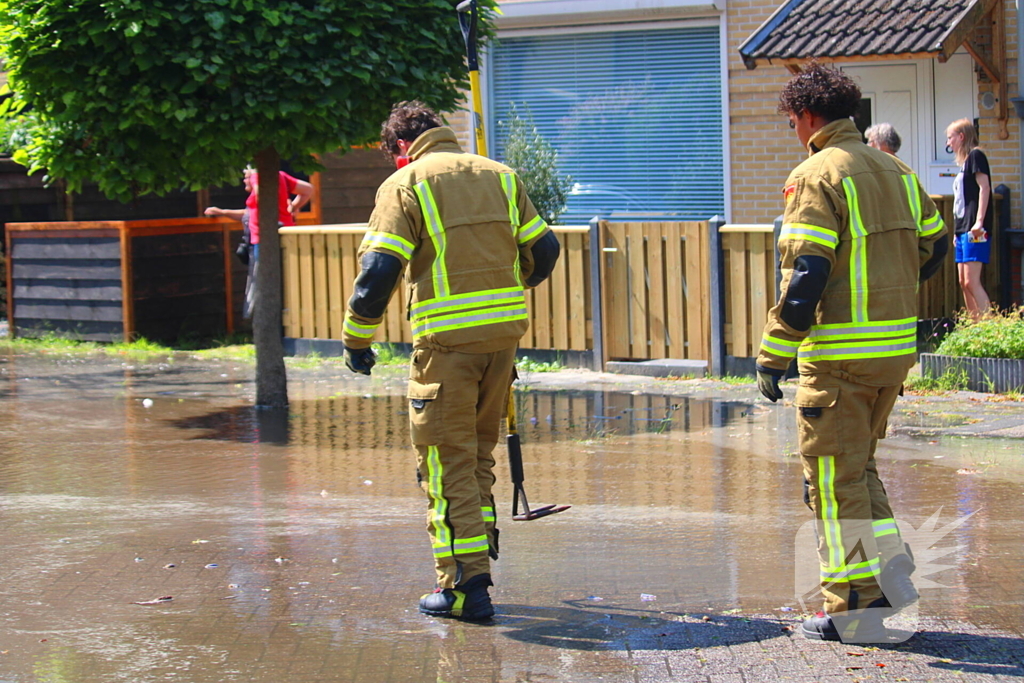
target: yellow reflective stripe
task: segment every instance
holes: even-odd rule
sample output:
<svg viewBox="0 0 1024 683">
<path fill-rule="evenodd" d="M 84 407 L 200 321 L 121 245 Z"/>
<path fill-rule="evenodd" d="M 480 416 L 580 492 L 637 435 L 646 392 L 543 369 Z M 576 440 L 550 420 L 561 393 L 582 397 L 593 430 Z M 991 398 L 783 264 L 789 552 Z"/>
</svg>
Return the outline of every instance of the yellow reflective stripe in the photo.
<svg viewBox="0 0 1024 683">
<path fill-rule="evenodd" d="M 451 590 L 456 599 L 451 608 L 451 614 L 456 617 L 462 616 L 466 595 L 464 592 L 456 590 Z M 475 71 L 470 73 L 476 73 Z"/>
<path fill-rule="evenodd" d="M 448 502 L 445 497 L 443 479 L 444 471 L 437 446 L 428 446 L 427 452 L 428 484 L 428 496 L 433 503 L 430 514 L 430 520 L 434 530 L 435 541 L 433 546 L 434 556 L 444 556 L 452 554 L 452 532 L 447 522 Z"/>
<path fill-rule="evenodd" d="M 826 569 L 821 570 L 821 578 L 833 582 L 838 582 L 840 583 L 872 576 L 877 576 L 880 572 L 880 562 L 879 558 L 874 558 L 870 560 L 837 568 Z"/>
<path fill-rule="evenodd" d="M 834 492 L 835 474 L 835 456 L 822 456 L 818 458 L 818 484 L 820 500 L 820 517 L 823 522 L 824 534 L 829 553 L 829 566 L 838 567 L 843 565 L 846 554 L 843 548 L 841 531 L 839 523 L 839 506 Z"/>
<path fill-rule="evenodd" d="M 920 230 L 920 236 L 930 236 L 942 230 L 945 226 L 944 222 L 940 214 L 937 212 L 933 217 L 922 222 Z M 934 227 L 930 226 L 934 223 Z"/>
<path fill-rule="evenodd" d="M 825 344 L 821 345 L 807 344 L 801 347 L 798 354 L 800 362 L 806 362 L 820 360 L 846 360 L 887 357 L 914 354 L 917 347 L 916 336 L 896 339 L 890 339 L 873 342 L 866 342 L 842 344 Z"/>
<path fill-rule="evenodd" d="M 496 517 L 495 512 L 493 507 L 486 506 L 482 506 L 481 511 L 482 517 L 484 522 L 491 522 L 496 521 Z"/>
<path fill-rule="evenodd" d="M 896 524 L 895 519 L 891 518 L 872 521 L 873 532 L 875 537 L 879 537 L 889 535 L 898 534 L 898 528 Z"/>
<path fill-rule="evenodd" d="M 536 216 L 535 218 L 520 227 L 518 237 L 518 244 L 524 244 L 540 234 L 548 227 L 546 222 L 540 216 Z"/>
<path fill-rule="evenodd" d="M 893 337 L 904 336 L 910 333 L 916 333 L 917 321 L 916 317 L 893 321 L 880 321 L 869 323 L 848 323 L 821 325 L 814 325 L 809 334 L 808 338 L 811 343 L 828 340 L 833 341 L 845 339 L 853 340 L 877 337 Z"/>
<path fill-rule="evenodd" d="M 504 191 L 508 200 L 509 206 L 509 218 L 513 237 L 515 238 L 519 231 L 519 224 L 520 218 L 516 196 L 516 184 L 514 174 L 508 173 L 501 173 L 499 177 Z M 523 283 L 520 271 L 520 255 L 517 249 L 515 256 L 513 267 L 513 275 L 518 285 L 522 287 Z"/>
<path fill-rule="evenodd" d="M 919 192 L 917 190 L 917 182 L 916 175 L 912 174 L 905 174 L 901 176 L 907 192 L 909 206 L 914 224 L 918 227 L 919 233 L 921 229 L 921 218 L 922 210 Z"/>
<path fill-rule="evenodd" d="M 411 259 L 415 250 L 415 246 L 412 243 L 397 235 L 376 231 L 369 231 L 364 235 L 362 247 L 367 249 L 375 247 L 387 249 L 401 256 L 407 260 Z"/>
<path fill-rule="evenodd" d="M 481 312 L 475 311 L 470 314 L 455 314 L 428 319 L 420 323 L 413 323 L 413 334 L 417 337 L 425 334 L 467 328 L 517 320 L 527 319 L 527 311 L 525 306 L 509 306 L 491 309 Z"/>
<path fill-rule="evenodd" d="M 367 325 L 354 322 L 351 318 L 346 317 L 343 327 L 344 332 L 358 338 L 365 339 L 372 338 L 380 324 Z"/>
<path fill-rule="evenodd" d="M 432 269 L 435 295 L 440 297 L 447 296 L 449 292 L 445 255 L 447 244 L 446 236 L 432 192 L 429 186 L 428 181 L 424 180 L 414 186 L 428 230 L 435 252 L 435 259 L 432 265 Z"/>
<path fill-rule="evenodd" d="M 454 554 L 458 555 L 479 552 L 486 552 L 490 546 L 486 534 L 479 536 L 466 539 L 455 538 L 453 546 L 454 550 Z"/>
<path fill-rule="evenodd" d="M 514 236 L 519 230 L 519 214 L 516 193 L 516 185 L 514 175 L 510 173 L 501 173 L 500 178 L 502 186 L 507 198 L 509 206 L 509 218 L 512 230 Z"/>
<path fill-rule="evenodd" d="M 791 358 L 797 356 L 797 350 L 801 343 L 800 341 L 791 341 L 778 338 L 769 335 L 765 335 L 762 340 L 761 345 L 761 349 L 767 352 L 784 357 Z"/>
<path fill-rule="evenodd" d="M 783 225 L 780 233 L 779 242 L 785 239 L 795 239 L 799 238 L 814 242 L 835 249 L 839 242 L 838 234 L 834 231 L 824 227 L 801 223 L 789 223 Z"/>
<path fill-rule="evenodd" d="M 435 313 L 458 310 L 488 304 L 492 305 L 525 302 L 525 293 L 521 287 L 512 287 L 489 290 L 483 290 L 440 298 L 434 298 L 419 302 L 410 307 L 410 312 L 414 318 L 427 313 Z"/>
<path fill-rule="evenodd" d="M 868 292 L 866 234 L 859 207 L 859 199 L 853 178 L 845 177 L 843 182 L 850 218 L 850 226 L 852 237 L 850 261 L 851 314 L 853 321 L 864 322 L 868 321 Z"/>
</svg>

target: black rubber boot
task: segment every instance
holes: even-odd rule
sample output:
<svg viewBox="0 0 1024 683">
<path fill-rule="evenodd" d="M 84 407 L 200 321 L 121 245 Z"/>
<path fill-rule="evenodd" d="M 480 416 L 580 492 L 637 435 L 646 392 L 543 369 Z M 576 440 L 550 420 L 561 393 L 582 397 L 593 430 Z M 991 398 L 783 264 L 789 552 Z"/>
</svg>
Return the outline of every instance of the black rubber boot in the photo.
<svg viewBox="0 0 1024 683">
<path fill-rule="evenodd" d="M 883 616 L 890 616 L 919 600 L 919 594 L 911 579 L 911 575 L 916 568 L 910 557 L 906 555 L 900 555 L 887 563 L 879 577 L 879 584 L 884 596 L 882 600 L 883 606 L 888 612 Z"/>
<path fill-rule="evenodd" d="M 888 638 L 880 609 L 868 609 L 831 616 L 821 611 L 803 623 L 802 631 L 805 638 L 817 640 L 841 642 L 845 644 L 862 643 L 887 643 Z"/>
<path fill-rule="evenodd" d="M 469 621 L 480 621 L 490 619 L 495 613 L 487 588 L 493 585 L 489 574 L 479 574 L 452 589 L 438 589 L 421 597 L 419 604 L 419 611 L 424 614 L 436 617 L 454 618 Z"/>
</svg>

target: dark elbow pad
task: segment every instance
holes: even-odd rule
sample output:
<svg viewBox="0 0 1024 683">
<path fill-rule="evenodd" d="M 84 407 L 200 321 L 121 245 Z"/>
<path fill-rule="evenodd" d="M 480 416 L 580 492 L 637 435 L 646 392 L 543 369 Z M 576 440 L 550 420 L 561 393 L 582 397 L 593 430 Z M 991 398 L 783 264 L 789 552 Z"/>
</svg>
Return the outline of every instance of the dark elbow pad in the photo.
<svg viewBox="0 0 1024 683">
<path fill-rule="evenodd" d="M 832 265 L 826 258 L 819 256 L 800 256 L 795 259 L 793 272 L 780 312 L 780 319 L 796 331 L 807 331 L 814 322 L 816 308 L 823 294 Z"/>
<path fill-rule="evenodd" d="M 923 282 L 932 277 L 939 269 L 948 252 L 949 244 L 949 238 L 948 234 L 944 234 L 933 244 L 933 252 L 931 256 L 920 269 L 920 281 Z"/>
<path fill-rule="evenodd" d="M 367 252 L 361 259 L 361 271 L 355 281 L 354 292 L 348 304 L 354 313 L 364 318 L 373 319 L 383 316 L 391 294 L 401 275 L 404 266 L 400 259 L 392 255 L 376 252 Z"/>
<path fill-rule="evenodd" d="M 526 283 L 528 287 L 535 287 L 548 278 L 560 254 L 560 243 L 553 232 L 548 231 L 530 248 L 534 263 L 534 268 Z"/>
</svg>

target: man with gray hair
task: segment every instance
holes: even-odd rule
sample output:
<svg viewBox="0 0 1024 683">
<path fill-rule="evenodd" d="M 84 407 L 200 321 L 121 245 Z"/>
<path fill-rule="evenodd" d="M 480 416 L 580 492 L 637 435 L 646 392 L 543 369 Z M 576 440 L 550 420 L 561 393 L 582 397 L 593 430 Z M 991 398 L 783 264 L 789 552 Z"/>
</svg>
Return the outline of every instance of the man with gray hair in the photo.
<svg viewBox="0 0 1024 683">
<path fill-rule="evenodd" d="M 868 145 L 875 148 L 895 156 L 901 147 L 901 138 L 893 126 L 888 123 L 880 123 L 872 126 L 867 129 L 864 134 Z"/>
</svg>

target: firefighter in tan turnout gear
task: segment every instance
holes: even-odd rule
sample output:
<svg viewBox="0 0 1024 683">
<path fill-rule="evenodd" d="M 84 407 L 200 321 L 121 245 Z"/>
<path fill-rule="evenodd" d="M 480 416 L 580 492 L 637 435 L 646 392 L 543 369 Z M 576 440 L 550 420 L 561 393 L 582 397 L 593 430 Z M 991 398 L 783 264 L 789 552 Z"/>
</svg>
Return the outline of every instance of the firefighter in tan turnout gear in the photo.
<svg viewBox="0 0 1024 683">
<path fill-rule="evenodd" d="M 547 279 L 559 255 L 559 242 L 535 209 L 515 172 L 498 162 L 461 151 L 453 130 L 442 126 L 438 115 L 417 101 L 397 104 L 382 127 L 382 148 L 395 159 L 398 170 L 381 185 L 359 254 L 361 267 L 345 318 L 343 338 L 348 368 L 368 375 L 375 361 L 370 343 L 402 273 L 408 265 L 409 316 L 414 340 L 408 389 L 412 441 L 418 454 L 418 475 L 429 500 L 428 525 L 437 577 L 436 590 L 420 599 L 419 610 L 427 615 L 476 620 L 488 619 L 495 613 L 487 589 L 491 586 L 490 557 L 497 558 L 498 536 L 493 496 L 493 455 L 513 376 L 515 349 L 528 324 L 524 290 Z"/>
<path fill-rule="evenodd" d="M 811 155 L 790 174 L 784 189 L 786 206 L 779 244 L 783 276 L 779 303 L 770 310 L 757 361 L 759 390 L 773 402 L 782 397 L 778 383 L 791 361 L 797 358 L 800 380 L 795 396 L 799 443 L 808 502 L 816 517 L 824 611 L 803 624 L 805 637 L 846 642 L 886 642 L 883 618 L 916 601 L 919 596 L 910 578 L 915 566 L 897 527 L 873 458 L 878 439 L 884 438 L 888 417 L 916 355 L 917 287 L 937 270 L 947 252 L 946 229 L 936 208 L 911 169 L 894 157 L 867 146 L 851 119 L 862 97 L 857 85 L 843 73 L 814 64 L 790 80 L 781 93 L 779 108 Z"/>
</svg>

